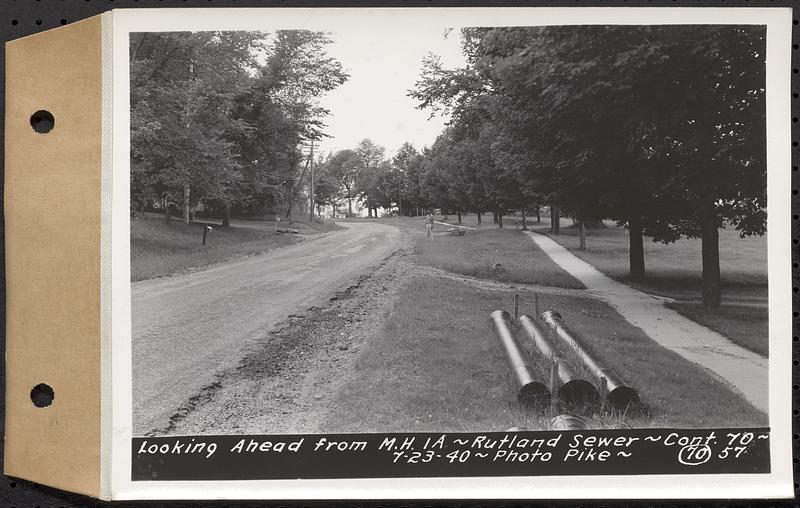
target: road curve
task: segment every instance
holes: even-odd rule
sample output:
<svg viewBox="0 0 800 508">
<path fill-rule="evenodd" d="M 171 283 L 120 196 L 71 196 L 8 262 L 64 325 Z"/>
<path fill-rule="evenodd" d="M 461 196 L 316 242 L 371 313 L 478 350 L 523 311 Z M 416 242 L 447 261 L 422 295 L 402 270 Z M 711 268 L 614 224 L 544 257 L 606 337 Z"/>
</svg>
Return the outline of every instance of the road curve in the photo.
<svg viewBox="0 0 800 508">
<path fill-rule="evenodd" d="M 204 387 L 214 382 L 216 373 L 237 365 L 247 347 L 265 336 L 266 332 L 288 316 L 321 302 L 398 249 L 400 245 L 400 233 L 396 228 L 373 222 L 341 223 L 345 229 L 305 242 L 246 259 L 219 264 L 205 270 L 185 275 L 132 283 L 133 435 L 140 435 L 167 427 L 172 416 Z"/>
</svg>

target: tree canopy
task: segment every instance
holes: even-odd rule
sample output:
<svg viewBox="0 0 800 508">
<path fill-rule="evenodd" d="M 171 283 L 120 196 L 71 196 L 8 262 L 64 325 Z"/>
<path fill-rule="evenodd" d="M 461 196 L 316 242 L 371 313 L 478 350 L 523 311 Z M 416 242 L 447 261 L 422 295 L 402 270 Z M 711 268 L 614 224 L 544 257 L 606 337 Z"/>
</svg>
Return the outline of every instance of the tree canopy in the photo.
<svg viewBox="0 0 800 508">
<path fill-rule="evenodd" d="M 327 55 L 324 47 L 331 42 L 326 33 L 303 30 L 287 30 L 273 33 L 233 31 L 165 33 L 140 33 L 131 35 L 131 200 L 133 209 L 141 209 L 149 202 L 157 201 L 167 206 L 191 195 L 192 203 L 203 200 L 228 212 L 232 205 L 249 211 L 283 208 L 289 216 L 308 166 L 302 147 L 306 142 L 323 138 L 327 110 L 320 106 L 320 98 L 346 81 L 347 76 L 339 62 Z"/>
<path fill-rule="evenodd" d="M 765 233 L 766 186 L 764 78 L 765 30 L 756 26 L 616 26 L 472 28 L 462 30 L 463 49 L 467 58 L 467 67 L 448 71 L 433 56 L 424 60 L 421 77 L 410 95 L 418 100 L 419 107 L 451 113 L 451 131 L 442 135 L 438 154 L 451 154 L 436 164 L 441 174 L 436 182 L 449 182 L 443 196 L 459 196 L 459 207 L 479 211 L 485 207 L 522 209 L 547 204 L 554 213 L 555 234 L 562 211 L 582 224 L 610 217 L 630 229 L 631 277 L 645 277 L 642 237 L 647 234 L 655 241 L 671 242 L 682 236 L 703 237 L 704 303 L 717 306 L 720 297 L 717 228 L 733 226 L 742 236 Z M 478 196 L 463 192 L 465 168 L 481 159 L 483 186 Z M 466 160 L 465 139 L 480 149 Z"/>
</svg>

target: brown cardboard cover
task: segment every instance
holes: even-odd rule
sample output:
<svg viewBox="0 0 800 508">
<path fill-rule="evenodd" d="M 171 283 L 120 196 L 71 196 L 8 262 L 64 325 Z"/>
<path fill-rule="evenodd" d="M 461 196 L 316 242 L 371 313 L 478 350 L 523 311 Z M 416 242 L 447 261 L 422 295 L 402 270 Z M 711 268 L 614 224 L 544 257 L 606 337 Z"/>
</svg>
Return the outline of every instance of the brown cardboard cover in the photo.
<svg viewBox="0 0 800 508">
<path fill-rule="evenodd" d="M 6 239 L 6 402 L 5 473 L 58 488 L 95 496 L 100 494 L 100 443 L 101 421 L 100 382 L 100 284 L 101 140 L 101 23 L 100 16 L 11 42 L 6 45 L 5 187 Z M 37 383 L 48 383 L 55 391 L 54 403 L 45 409 L 33 406 L 30 391 Z M 54 114 L 55 128 L 47 134 L 36 133 L 29 123 L 31 114 L 42 108 Z"/>
</svg>

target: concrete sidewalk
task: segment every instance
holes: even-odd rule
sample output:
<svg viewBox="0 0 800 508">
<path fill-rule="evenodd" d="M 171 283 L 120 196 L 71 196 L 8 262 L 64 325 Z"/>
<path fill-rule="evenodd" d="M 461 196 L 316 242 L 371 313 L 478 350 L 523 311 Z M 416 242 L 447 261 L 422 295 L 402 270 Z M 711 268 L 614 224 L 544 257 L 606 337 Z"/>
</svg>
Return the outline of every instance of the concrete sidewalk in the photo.
<svg viewBox="0 0 800 508">
<path fill-rule="evenodd" d="M 734 343 L 722 335 L 695 322 L 664 306 L 659 299 L 614 280 L 579 258 L 550 238 L 539 233 L 525 232 L 529 237 L 557 264 L 585 285 L 591 293 L 614 307 L 627 321 L 643 330 L 646 334 L 660 345 L 673 351 L 688 360 L 703 366 L 723 378 L 757 408 L 768 413 L 768 359 L 761 356 Z M 569 323 L 568 311 L 565 320 Z"/>
</svg>

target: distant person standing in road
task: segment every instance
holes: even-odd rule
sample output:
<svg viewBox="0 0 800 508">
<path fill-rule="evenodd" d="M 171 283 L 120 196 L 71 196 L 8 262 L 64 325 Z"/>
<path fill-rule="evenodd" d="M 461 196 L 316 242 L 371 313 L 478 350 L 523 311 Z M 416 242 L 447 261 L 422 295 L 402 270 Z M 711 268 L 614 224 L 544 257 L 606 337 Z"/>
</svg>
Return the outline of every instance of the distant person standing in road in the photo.
<svg viewBox="0 0 800 508">
<path fill-rule="evenodd" d="M 426 216 L 425 220 L 426 236 L 428 240 L 431 240 L 432 236 L 432 231 L 434 219 L 433 215 L 430 213 Z"/>
</svg>

